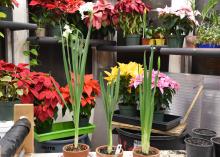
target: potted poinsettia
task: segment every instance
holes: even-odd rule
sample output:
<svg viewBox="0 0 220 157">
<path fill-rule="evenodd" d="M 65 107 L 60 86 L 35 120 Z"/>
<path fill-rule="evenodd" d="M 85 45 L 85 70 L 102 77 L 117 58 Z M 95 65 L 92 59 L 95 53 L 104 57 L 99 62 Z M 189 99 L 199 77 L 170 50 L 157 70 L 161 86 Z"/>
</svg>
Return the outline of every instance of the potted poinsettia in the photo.
<svg viewBox="0 0 220 157">
<path fill-rule="evenodd" d="M 116 105 L 117 105 L 119 99 L 119 95 L 120 77 L 120 70 L 119 70 L 116 75 L 116 80 L 113 80 L 107 84 L 105 88 L 103 77 L 101 73 L 100 77 L 100 81 L 102 96 L 103 101 L 104 105 L 104 109 L 106 118 L 107 126 L 107 145 L 97 147 L 96 150 L 96 156 L 99 157 L 107 157 L 105 156 L 112 157 L 122 157 L 123 155 L 123 150 L 117 150 L 115 146 L 113 146 L 112 131 L 112 119 Z"/>
<path fill-rule="evenodd" d="M 60 86 L 59 85 L 54 79 L 51 75 L 47 74 L 48 73 L 36 72 L 25 71 L 20 73 L 21 78 L 18 82 L 18 87 L 22 88 L 24 89 L 24 93 L 21 97 L 21 99 L 20 99 L 22 103 L 30 103 L 34 104 L 35 127 L 35 129 L 36 133 L 43 133 L 50 132 L 52 128 L 52 126 L 54 119 L 56 119 L 58 112 L 58 104 L 61 103 L 61 99 L 59 95 L 56 90 L 55 83 L 58 88 Z"/>
<path fill-rule="evenodd" d="M 8 63 L 2 60 L 0 60 L 0 120 L 2 121 L 6 121 L 13 120 L 13 112 L 14 104 L 19 103 L 20 96 L 22 96 L 24 92 L 23 88 L 19 88 L 18 83 L 19 80 L 21 79 L 20 74 L 21 73 L 28 71 L 30 71 L 25 67 L 28 65 L 24 64 L 20 64 L 17 66 L 11 63 Z M 7 112 L 4 111 L 8 110 L 7 111 Z"/>
<path fill-rule="evenodd" d="M 169 47 L 182 47 L 183 43 L 184 37 L 189 34 L 189 32 L 194 30 L 195 27 L 199 25 L 198 21 L 196 20 L 196 16 L 200 14 L 198 11 L 194 11 L 191 7 L 184 6 L 180 8 L 167 7 L 167 6 L 164 8 L 157 8 L 157 10 L 159 13 L 159 18 L 161 22 L 161 24 L 165 29 L 165 33 L 167 37 L 167 43 Z"/>
<path fill-rule="evenodd" d="M 157 74 L 154 78 L 152 77 L 153 61 L 153 48 L 151 51 L 150 63 L 149 64 L 149 69 L 147 69 L 146 60 L 146 53 L 144 56 L 144 66 L 143 83 L 140 85 L 139 90 L 139 96 L 140 110 L 141 130 L 141 146 L 139 147 L 135 147 L 133 150 L 133 157 L 159 157 L 160 153 L 158 149 L 153 147 L 150 147 L 150 139 L 152 126 L 154 109 L 154 100 L 156 91 L 156 87 L 158 80 L 158 72 Z M 160 68 L 160 61 L 158 58 L 158 71 Z M 152 90 L 152 82 L 154 82 L 154 86 Z"/>
<path fill-rule="evenodd" d="M 125 116 L 136 116 L 137 114 L 137 102 L 138 98 L 137 96 L 137 92 L 134 87 L 129 86 L 130 82 L 130 79 L 136 76 L 139 72 L 142 73 L 143 71 L 142 65 L 135 62 L 131 62 L 127 64 L 122 63 L 118 63 L 118 66 L 113 67 L 111 68 L 111 72 L 105 71 L 105 73 L 107 76 L 105 78 L 108 82 L 109 83 L 115 80 L 116 80 L 118 71 L 120 68 L 120 79 L 121 83 L 120 84 L 119 95 L 120 100 L 118 106 L 119 104 L 119 108 L 120 114 L 121 114 Z"/>
<path fill-rule="evenodd" d="M 96 103 L 95 99 L 100 93 L 100 87 L 98 81 L 94 79 L 92 74 L 88 74 L 84 76 L 84 82 L 83 91 L 81 99 L 80 116 L 79 126 L 82 127 L 87 125 L 89 121 L 91 114 L 92 109 L 94 108 Z M 72 111 L 71 100 L 69 87 L 67 84 L 65 87 L 61 87 L 60 90 L 62 95 L 64 99 L 67 103 L 67 106 L 70 111 Z M 67 109 L 65 105 L 63 108 L 63 112 L 61 113 L 65 114 L 66 109 Z M 74 87 L 74 82 L 72 82 L 72 83 Z M 71 77 L 74 78 L 74 76 Z M 73 79 L 72 81 L 74 81 Z"/>
<path fill-rule="evenodd" d="M 129 45 L 138 45 L 140 44 L 140 40 L 143 22 L 143 16 L 144 12 L 148 12 L 150 9 L 149 7 L 144 4 L 141 0 L 118 0 L 115 5 L 114 10 L 115 14 L 112 18 L 113 21 L 115 25 L 119 27 L 123 32 L 124 37 L 126 37 L 126 44 Z"/>
<path fill-rule="evenodd" d="M 164 112 L 168 109 L 170 108 L 170 104 L 172 103 L 172 99 L 173 95 L 175 95 L 177 90 L 179 89 L 180 85 L 175 81 L 165 74 L 157 71 L 152 70 L 152 78 L 151 88 L 154 89 L 155 81 L 154 83 L 154 79 L 157 75 L 158 77 L 158 81 L 157 81 L 155 93 L 154 98 L 154 105 L 155 103 L 154 110 L 154 120 L 157 121 L 163 121 L 164 117 Z M 134 78 L 131 79 L 130 86 L 136 88 L 137 88 L 142 84 L 144 79 L 144 75 L 142 74 L 143 75 L 138 75 Z"/>
<path fill-rule="evenodd" d="M 104 39 L 102 38 L 109 36 L 107 35 L 112 34 L 114 33 L 114 29 L 113 24 L 111 19 L 114 14 L 114 6 L 107 0 L 98 0 L 97 2 L 93 4 L 93 14 L 92 29 L 92 33 L 91 37 L 100 39 L 98 38 Z M 89 17 L 90 16 L 86 15 L 82 17 L 82 18 L 89 27 Z M 82 12 L 81 10 L 78 11 Z"/>
</svg>

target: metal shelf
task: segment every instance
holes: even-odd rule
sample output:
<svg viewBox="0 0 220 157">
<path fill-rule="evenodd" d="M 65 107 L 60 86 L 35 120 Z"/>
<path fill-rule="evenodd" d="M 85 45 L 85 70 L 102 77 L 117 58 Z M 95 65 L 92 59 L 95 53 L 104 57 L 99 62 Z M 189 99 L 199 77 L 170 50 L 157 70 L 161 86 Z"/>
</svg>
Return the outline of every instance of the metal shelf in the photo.
<svg viewBox="0 0 220 157">
<path fill-rule="evenodd" d="M 20 30 L 33 30 L 37 28 L 37 25 L 36 24 L 26 23 L 17 22 L 9 21 L 2 21 L 1 19 L 0 24 L 0 28 L 6 29 L 7 28 L 13 31 Z"/>
<path fill-rule="evenodd" d="M 59 44 L 59 39 L 55 37 L 29 37 L 27 40 L 33 43 L 38 44 Z M 99 40 L 95 39 L 91 39 L 90 42 L 92 46 L 105 45 L 116 45 L 116 42 L 115 41 Z"/>
</svg>

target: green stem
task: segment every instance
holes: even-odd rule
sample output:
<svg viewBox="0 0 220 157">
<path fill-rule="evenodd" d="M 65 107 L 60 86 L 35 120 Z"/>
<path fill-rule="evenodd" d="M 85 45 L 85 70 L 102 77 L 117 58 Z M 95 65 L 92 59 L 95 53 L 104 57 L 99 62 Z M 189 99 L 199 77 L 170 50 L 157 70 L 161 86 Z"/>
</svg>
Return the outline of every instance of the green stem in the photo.
<svg viewBox="0 0 220 157">
<path fill-rule="evenodd" d="M 113 144 L 112 135 L 112 127 L 111 123 L 108 127 L 108 153 L 109 155 L 112 151 Z"/>
</svg>

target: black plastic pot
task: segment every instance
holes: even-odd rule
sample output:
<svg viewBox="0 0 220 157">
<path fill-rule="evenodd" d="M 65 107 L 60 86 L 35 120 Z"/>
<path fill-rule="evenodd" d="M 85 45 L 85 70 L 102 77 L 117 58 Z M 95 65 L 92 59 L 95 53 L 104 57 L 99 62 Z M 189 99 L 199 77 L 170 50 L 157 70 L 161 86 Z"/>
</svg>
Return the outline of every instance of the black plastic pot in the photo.
<svg viewBox="0 0 220 157">
<path fill-rule="evenodd" d="M 155 147 L 161 150 L 185 150 L 185 145 L 184 140 L 187 135 L 185 131 L 183 134 L 177 137 L 173 136 L 167 136 L 156 134 L 152 134 L 151 137 L 151 146 L 154 147 Z M 118 140 L 121 145 L 122 143 L 122 146 L 123 150 L 127 151 L 131 151 L 133 148 L 133 147 L 137 146 L 141 144 L 141 133 L 138 131 L 129 130 L 125 129 L 121 129 L 117 128 L 116 130 L 118 134 Z"/>
<path fill-rule="evenodd" d="M 217 136 L 216 135 L 216 132 L 212 130 L 208 129 L 199 128 L 195 128 L 193 129 L 192 130 L 192 136 L 198 138 L 203 138 L 209 140 L 213 137 Z"/>
<path fill-rule="evenodd" d="M 134 117 L 137 116 L 137 112 L 138 114 L 137 109 L 137 104 L 133 104 L 129 105 L 118 104 L 120 113 L 122 115 L 130 117 Z"/>
<path fill-rule="evenodd" d="M 73 138 L 64 139 L 53 140 L 44 142 L 39 142 L 35 141 L 35 152 L 38 153 L 56 153 L 61 152 L 63 151 L 63 147 L 66 145 L 73 143 L 74 139 L 72 139 L 75 137 L 71 137 Z M 91 142 L 88 136 L 89 135 L 83 135 L 79 137 L 79 143 L 81 143 L 89 145 L 91 148 Z"/>
<path fill-rule="evenodd" d="M 212 138 L 211 139 L 211 140 L 214 145 L 214 157 L 220 157 L 220 137 L 214 137 Z"/>
<path fill-rule="evenodd" d="M 83 117 L 85 118 L 80 118 L 79 121 L 79 127 L 83 127 L 88 126 L 89 122 L 89 118 L 87 117 Z"/>
<path fill-rule="evenodd" d="M 0 154 L 1 157 L 9 157 L 14 156 L 17 150 L 23 142 L 26 137 L 27 136 L 29 132 L 31 127 L 31 123 L 25 118 L 21 119 L 19 119 L 14 125 L 5 135 L 0 141 L 0 145 L 1 149 Z"/>
<path fill-rule="evenodd" d="M 19 101 L 0 101 L 0 121 L 11 121 L 13 120 L 14 112 L 14 104 L 19 104 Z"/>
<path fill-rule="evenodd" d="M 197 138 L 189 137 L 191 138 L 187 138 L 184 140 L 186 144 L 186 147 L 187 157 L 212 157 L 213 153 L 213 145 L 211 141 L 209 140 L 208 140 L 201 138 Z"/>
</svg>

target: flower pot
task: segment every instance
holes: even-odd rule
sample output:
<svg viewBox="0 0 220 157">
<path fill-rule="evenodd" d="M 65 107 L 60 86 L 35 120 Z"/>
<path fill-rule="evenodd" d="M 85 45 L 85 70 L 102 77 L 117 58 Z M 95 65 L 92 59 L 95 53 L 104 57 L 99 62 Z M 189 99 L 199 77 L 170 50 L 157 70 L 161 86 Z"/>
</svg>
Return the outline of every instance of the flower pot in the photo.
<svg viewBox="0 0 220 157">
<path fill-rule="evenodd" d="M 123 157 L 123 150 L 118 154 L 116 155 L 115 153 L 114 155 L 116 148 L 117 147 L 113 146 L 113 153 L 111 154 L 107 154 L 107 146 L 106 145 L 104 146 L 100 146 L 96 148 L 96 157 Z"/>
<path fill-rule="evenodd" d="M 85 144 L 79 144 L 80 149 L 76 151 L 75 149 L 74 151 L 74 147 L 73 144 L 68 144 L 70 145 L 65 145 L 63 148 L 63 157 L 87 157 L 89 153 L 89 146 Z"/>
<path fill-rule="evenodd" d="M 161 46 L 165 45 L 165 39 L 155 39 L 156 43 L 157 46 Z"/>
<path fill-rule="evenodd" d="M 170 35 L 172 36 L 167 36 L 167 44 L 169 48 L 182 48 L 184 39 L 184 36 Z"/>
<path fill-rule="evenodd" d="M 7 21 L 12 21 L 13 20 L 12 9 L 7 7 L 1 6 L 0 7 L 0 12 L 2 12 L 6 14 L 6 18 L 2 19 L 2 20 Z"/>
<path fill-rule="evenodd" d="M 137 104 L 133 104 L 127 105 L 120 103 L 119 105 L 118 103 L 120 114 L 122 115 L 130 117 L 134 117 L 137 116 L 137 112 L 138 114 L 137 109 Z"/>
<path fill-rule="evenodd" d="M 89 122 L 89 117 L 81 117 L 79 120 L 79 127 L 83 127 L 88 126 Z"/>
<path fill-rule="evenodd" d="M 186 149 L 187 157 L 212 157 L 213 153 L 213 145 L 211 141 L 209 140 L 204 139 L 200 138 L 196 138 L 190 137 L 191 138 L 187 138 L 184 140 L 186 144 Z"/>
<path fill-rule="evenodd" d="M 216 48 L 216 44 L 208 43 L 200 43 L 195 46 L 198 48 Z"/>
<path fill-rule="evenodd" d="M 19 101 L 0 101 L 0 121 L 13 121 L 14 117 L 14 104 L 19 104 Z"/>
<path fill-rule="evenodd" d="M 144 38 L 142 38 L 142 45 L 149 45 L 150 41 L 150 39 Z"/>
<path fill-rule="evenodd" d="M 48 36 L 55 37 L 60 37 L 61 36 L 61 32 L 60 27 L 59 25 L 57 25 L 49 27 L 49 31 Z"/>
<path fill-rule="evenodd" d="M 43 28 L 38 27 L 35 31 L 36 36 L 39 37 L 45 37 L 46 31 L 46 30 L 47 29 Z"/>
<path fill-rule="evenodd" d="M 160 157 L 160 152 L 157 148 L 151 147 L 150 148 L 150 152 L 149 150 L 150 154 L 146 155 L 141 153 L 141 147 L 135 147 L 133 150 L 133 157 Z"/>
<path fill-rule="evenodd" d="M 69 144 L 73 144 L 74 140 L 74 137 L 67 137 L 69 138 L 64 138 L 53 140 L 46 141 L 44 142 L 38 142 L 36 139 L 34 145 L 35 149 L 35 153 L 57 153 L 62 152 L 62 150 L 64 146 Z M 79 143 L 87 144 L 87 145 L 91 146 L 91 142 L 87 134 L 79 136 Z"/>
<path fill-rule="evenodd" d="M 140 45 L 140 35 L 136 34 L 132 35 L 127 35 L 126 40 L 126 44 L 127 46 L 132 45 Z"/>
<path fill-rule="evenodd" d="M 211 138 L 216 136 L 216 132 L 209 129 L 195 128 L 193 129 L 192 130 L 192 136 L 197 138 L 201 138 L 205 139 L 210 140 Z"/>
<path fill-rule="evenodd" d="M 150 39 L 149 44 L 150 45 L 152 46 L 155 45 L 155 39 Z"/>
<path fill-rule="evenodd" d="M 220 137 L 214 137 L 212 138 L 211 139 L 211 140 L 214 145 L 214 155 L 215 157 L 219 157 L 220 155 Z"/>
<path fill-rule="evenodd" d="M 185 40 L 186 38 L 186 47 L 189 48 L 195 48 L 196 47 L 196 43 L 197 37 L 192 35 L 191 36 L 187 35 L 189 36 L 186 36 Z"/>
<path fill-rule="evenodd" d="M 153 120 L 157 122 L 163 122 L 164 118 L 164 111 L 155 111 L 153 116 Z"/>
<path fill-rule="evenodd" d="M 36 133 L 41 134 L 50 132 L 52 129 L 53 121 L 54 120 L 50 118 L 48 119 L 43 122 L 39 121 L 41 120 L 36 119 L 35 122 L 35 129 Z"/>
</svg>

